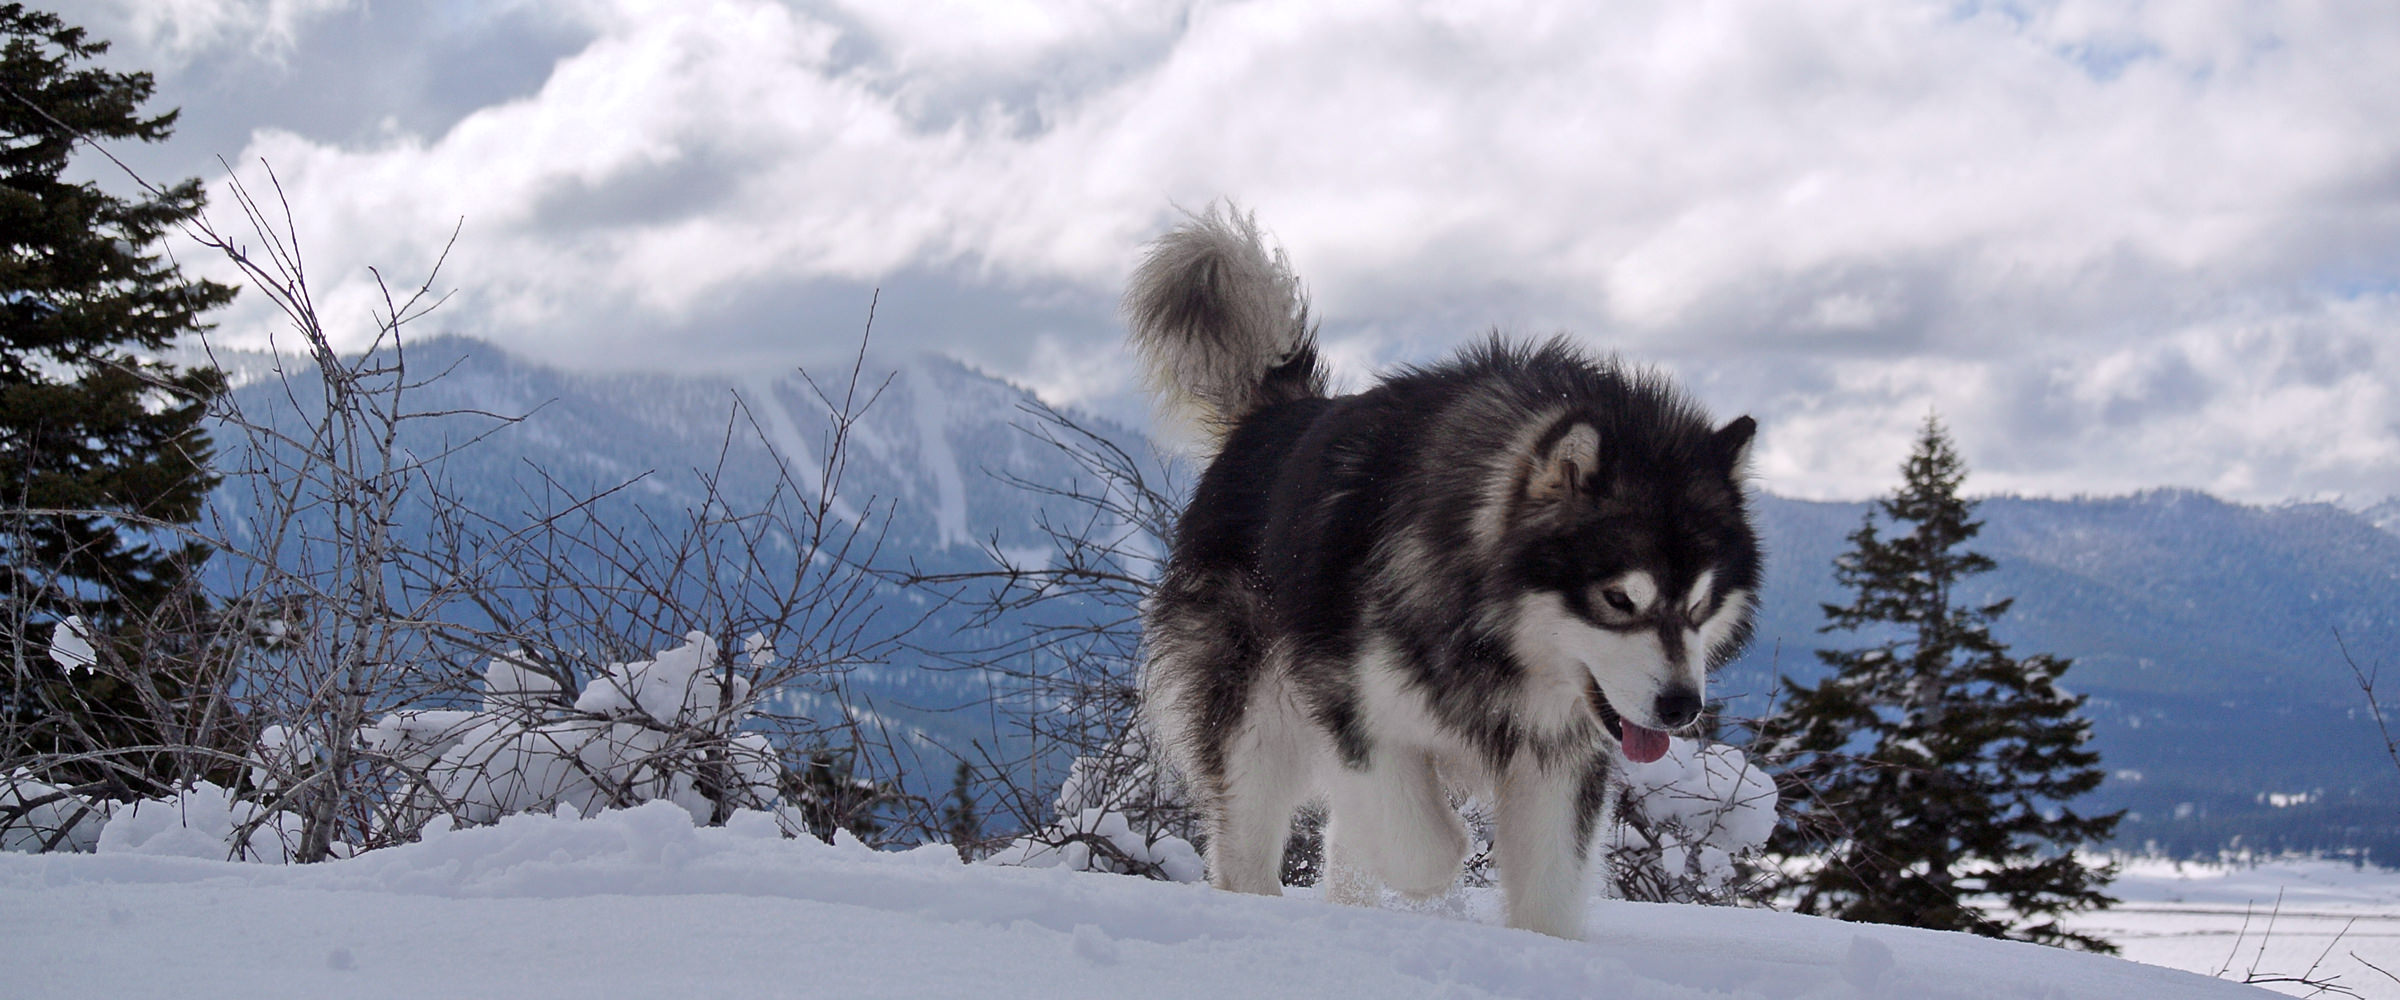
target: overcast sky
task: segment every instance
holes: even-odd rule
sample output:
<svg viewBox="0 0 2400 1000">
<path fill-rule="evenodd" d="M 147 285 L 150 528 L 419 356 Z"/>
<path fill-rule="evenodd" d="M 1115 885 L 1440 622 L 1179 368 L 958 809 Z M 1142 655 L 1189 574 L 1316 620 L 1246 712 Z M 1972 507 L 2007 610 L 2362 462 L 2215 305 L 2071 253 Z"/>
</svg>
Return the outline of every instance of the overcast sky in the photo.
<svg viewBox="0 0 2400 1000">
<path fill-rule="evenodd" d="M 1114 305 L 1140 246 L 1189 207 L 1236 198 L 1290 249 L 1349 387 L 1388 363 L 1434 359 L 1479 332 L 1557 333 L 1674 371 L 1719 413 L 1760 418 L 1762 484 L 1790 496 L 1861 497 L 1890 488 L 1917 422 L 1938 410 L 1973 468 L 1970 491 L 2059 495 L 2187 485 L 2250 501 L 2400 495 L 2400 56 L 2400 3 L 1991 3 L 1882 0 L 1368 4 L 1318 2 L 593 0 L 74 0 L 63 13 L 117 44 L 109 63 L 158 73 L 160 104 L 185 110 L 173 142 L 127 153 L 146 173 L 221 179 L 220 154 L 256 183 L 262 158 L 282 178 L 329 322 L 363 332 L 374 268 L 418 280 L 455 225 L 463 228 L 439 286 L 455 295 L 429 323 L 582 368 L 744 369 L 823 360 L 853 344 L 878 287 L 877 344 L 943 352 L 1067 402 L 1121 415 L 1141 412 Z M 223 338 L 254 343 L 270 322 L 256 296 L 223 317 Z"/>
</svg>

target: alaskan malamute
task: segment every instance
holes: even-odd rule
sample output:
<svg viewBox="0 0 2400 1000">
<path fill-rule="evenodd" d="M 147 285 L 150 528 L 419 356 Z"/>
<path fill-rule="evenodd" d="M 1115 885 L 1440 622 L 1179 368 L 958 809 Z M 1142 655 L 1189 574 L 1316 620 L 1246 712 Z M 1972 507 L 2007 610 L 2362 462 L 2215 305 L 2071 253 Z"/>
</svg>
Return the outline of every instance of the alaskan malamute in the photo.
<svg viewBox="0 0 2400 1000">
<path fill-rule="evenodd" d="M 1165 574 L 1146 609 L 1145 713 L 1205 812 L 1209 878 L 1222 889 L 1277 895 L 1282 853 L 1296 808 L 1316 798 L 1328 806 L 1327 860 L 1337 898 L 1366 892 L 1360 874 L 1417 897 L 1452 887 L 1470 843 L 1448 790 L 1474 792 L 1491 804 L 1509 925 L 1571 938 L 1579 933 L 1591 843 L 1613 813 L 1618 760 L 1654 761 L 1702 711 L 1706 673 L 1746 641 L 1761 562 L 1741 483 L 1755 422 L 1744 416 L 1719 427 L 1658 375 L 1587 356 L 1562 339 L 1518 346 L 1494 337 L 1441 364 L 1400 370 L 1361 394 L 1330 397 L 1303 295 L 1281 252 L 1268 250 L 1251 217 L 1212 208 L 1152 244 L 1125 297 L 1134 342 L 1168 402 L 1189 410 L 1212 433 L 1216 451 L 1178 525 Z"/>
</svg>

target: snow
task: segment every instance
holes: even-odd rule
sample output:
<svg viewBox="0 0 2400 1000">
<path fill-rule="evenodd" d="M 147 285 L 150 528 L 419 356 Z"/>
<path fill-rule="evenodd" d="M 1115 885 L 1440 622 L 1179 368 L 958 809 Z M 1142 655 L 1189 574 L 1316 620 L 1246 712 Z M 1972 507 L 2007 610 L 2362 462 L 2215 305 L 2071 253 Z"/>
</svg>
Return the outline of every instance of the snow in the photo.
<svg viewBox="0 0 2400 1000">
<path fill-rule="evenodd" d="M 589 816 L 614 801 L 662 798 L 679 803 L 698 820 L 709 816 L 714 806 L 699 790 L 690 738 L 696 733 L 721 746 L 743 798 L 763 802 L 772 795 L 776 775 L 774 750 L 762 734 L 733 732 L 752 709 L 750 682 L 738 674 L 726 676 L 716 640 L 697 630 L 653 659 L 602 666 L 573 704 L 574 714 L 555 713 L 546 698 L 558 694 L 555 682 L 511 657 L 495 657 L 486 669 L 482 712 L 407 710 L 378 719 L 362 735 L 367 744 L 385 755 L 409 761 L 431 786 L 400 812 L 408 829 L 439 811 L 437 803 L 468 822 L 489 822 L 509 813 L 564 808 Z M 742 655 L 753 673 L 770 665 L 774 653 L 761 636 L 752 635 Z"/>
<path fill-rule="evenodd" d="M 923 358 L 903 371 L 908 383 L 912 420 L 917 433 L 921 461 L 935 481 L 935 523 L 938 530 L 937 545 L 974 545 L 975 538 L 969 528 L 963 475 L 958 457 L 950 445 L 950 425 L 980 415 L 972 411 L 964 414 L 952 414 L 953 399 L 930 369 L 931 360 Z"/>
<path fill-rule="evenodd" d="M 668 720 L 714 712 L 719 704 L 741 704 L 748 700 L 749 682 L 741 676 L 730 677 L 731 690 L 707 673 L 717 666 L 715 642 L 704 632 L 687 633 L 684 644 L 662 652 L 653 660 L 611 665 L 602 671 L 575 702 L 576 711 L 598 714 L 620 713 L 637 710 L 655 720 Z M 487 707 L 501 707 L 487 700 L 495 693 L 513 702 L 539 690 L 529 686 L 539 676 L 498 659 L 486 672 Z M 749 640 L 751 653 L 756 654 L 763 639 L 755 635 Z"/>
<path fill-rule="evenodd" d="M 54 663 L 71 673 L 89 673 L 98 661 L 88 633 L 88 627 L 79 616 L 69 616 L 56 625 L 48 647 L 48 656 Z"/>
<path fill-rule="evenodd" d="M 721 764 L 716 786 L 728 805 L 763 805 L 777 800 L 778 754 L 766 734 L 738 731 L 755 707 L 748 679 L 727 673 L 716 641 L 697 630 L 652 659 L 601 666 L 568 712 L 557 683 L 526 663 L 521 652 L 490 660 L 479 709 L 401 710 L 378 717 L 356 735 L 370 757 L 400 764 L 391 794 L 373 806 L 369 842 L 408 840 L 432 823 L 489 823 L 518 812 L 591 816 L 611 805 L 663 800 L 679 805 L 694 821 L 706 821 L 719 807 L 702 789 L 703 769 Z M 302 837 L 298 813 L 261 805 L 305 790 L 329 742 L 309 732 L 271 724 L 260 732 L 248 777 L 261 794 L 245 798 L 205 780 L 160 798 L 119 805 L 81 800 L 21 769 L 0 780 L 0 810 L 41 802 L 0 833 L 0 851 L 40 851 L 63 825 L 74 824 L 56 845 L 59 849 L 288 863 Z M 740 656 L 752 674 L 772 666 L 775 653 L 763 636 L 751 635 Z M 779 806 L 782 829 L 801 830 L 806 819 L 790 806 Z M 358 845 L 337 840 L 329 848 L 339 856 L 357 852 Z"/>
<path fill-rule="evenodd" d="M 113 810 L 98 835 L 96 849 L 104 853 L 222 860 L 233 853 L 247 860 L 281 864 L 290 861 L 288 846 L 298 842 L 297 818 L 288 813 L 267 813 L 257 804 L 239 799 L 234 792 L 203 780 L 174 798 L 135 802 Z M 264 826 L 235 848 L 237 830 Z"/>
<path fill-rule="evenodd" d="M 1657 842 L 1649 843 L 1629 825 L 1618 828 L 1615 845 L 1619 851 L 1658 850 L 1662 869 L 1684 875 L 1706 889 L 1727 890 L 1739 877 L 1733 860 L 1763 847 L 1774 829 L 1777 793 L 1772 780 L 1763 769 L 1752 766 L 1741 749 L 1726 744 L 1704 744 L 1680 737 L 1668 737 L 1668 751 L 1655 761 L 1627 763 L 1628 799 L 1646 815 Z"/>
<path fill-rule="evenodd" d="M 822 484 L 812 471 L 821 468 L 809 436 L 801 430 L 801 418 L 786 406 L 785 394 L 803 391 L 762 372 L 743 379 L 741 397 L 748 410 L 759 422 L 759 429 L 769 446 L 794 471 L 793 480 L 805 488 L 816 489 Z M 830 500 L 828 512 L 839 520 L 853 525 L 863 523 L 861 513 L 838 491 Z"/>
<path fill-rule="evenodd" d="M 2400 983 L 2370 968 L 2369 964 L 2400 975 L 2400 872 L 2328 860 L 2286 859 L 2234 865 L 2195 865 L 2162 860 L 2128 861 L 2110 891 L 2123 902 L 2111 910 L 2069 918 L 2070 928 L 2098 934 L 2118 944 L 2125 958 L 2211 973 L 2227 968 L 2236 980 L 2251 972 L 2289 976 L 2310 972 L 2374 1000 L 2400 1000 Z M 2284 986 L 2292 995 L 2310 995 L 2305 987 Z"/>
<path fill-rule="evenodd" d="M 106 812 L 73 796 L 70 791 L 36 779 L 30 772 L 18 769 L 0 779 L 0 816 L 22 810 L 26 813 L 0 830 L 0 851 L 37 852 L 49 847 L 70 851 L 89 851 L 95 848 Z"/>
<path fill-rule="evenodd" d="M 1103 839 L 1135 865 L 1153 866 L 1168 880 L 1186 883 L 1201 881 L 1205 874 L 1201 856 L 1188 842 L 1175 837 L 1146 836 L 1133 830 L 1125 815 L 1101 808 L 1088 808 L 1065 818 L 1039 838 L 1018 838 L 988 861 L 992 863 L 1038 868 L 1062 868 L 1075 871 L 1110 871 L 1107 862 L 1095 857 L 1094 849 L 1083 842 L 1087 838 Z"/>
<path fill-rule="evenodd" d="M 259 865 L 189 857 L 127 853 L 0 855 L 0 960 L 11 997 L 177 996 L 194 998 L 503 996 L 596 998 L 649 996 L 1330 997 L 2090 998 L 2267 996 L 2251 987 L 2114 959 L 1907 928 L 1857 925 L 1766 911 L 1593 900 L 1587 941 L 1563 941 L 1494 926 L 1492 895 L 1467 891 L 1412 912 L 1335 906 L 1305 893 L 1272 899 L 1104 874 L 961 863 L 944 845 L 891 854 L 779 836 L 773 817 L 744 812 L 725 828 L 696 828 L 684 808 L 655 802 L 586 819 L 520 813 L 471 830 L 427 829 L 424 840 L 315 866 Z"/>
</svg>

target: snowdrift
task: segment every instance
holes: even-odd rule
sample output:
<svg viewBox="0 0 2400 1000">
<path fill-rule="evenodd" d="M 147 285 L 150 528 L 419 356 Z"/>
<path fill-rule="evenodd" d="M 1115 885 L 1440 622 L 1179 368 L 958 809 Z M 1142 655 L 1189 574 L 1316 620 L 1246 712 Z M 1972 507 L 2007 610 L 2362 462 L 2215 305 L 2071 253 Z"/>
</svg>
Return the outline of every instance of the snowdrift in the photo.
<svg viewBox="0 0 2400 1000">
<path fill-rule="evenodd" d="M 1339 907 L 1303 894 L 1275 900 L 1093 873 L 960 864 L 947 846 L 896 854 L 780 837 L 771 816 L 748 812 L 724 829 L 695 828 L 685 809 L 656 802 L 586 820 L 520 814 L 486 827 L 428 833 L 423 842 L 314 866 L 264 865 L 134 853 L 0 855 L 0 958 L 10 997 L 632 997 L 965 996 L 980 997 L 1320 997 L 1961 998 L 2257 998 L 2265 991 L 2177 971 L 2028 945 L 1758 911 L 1593 901 L 1587 941 L 1561 941 L 1495 926 L 1496 897 L 1469 891 L 1404 910 Z"/>
</svg>

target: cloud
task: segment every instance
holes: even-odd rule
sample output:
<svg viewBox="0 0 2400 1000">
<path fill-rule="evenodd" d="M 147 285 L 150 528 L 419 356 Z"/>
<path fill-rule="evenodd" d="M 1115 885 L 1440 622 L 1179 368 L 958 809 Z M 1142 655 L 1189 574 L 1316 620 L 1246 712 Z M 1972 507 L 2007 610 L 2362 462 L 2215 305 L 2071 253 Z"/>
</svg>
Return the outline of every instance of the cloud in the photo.
<svg viewBox="0 0 2400 1000">
<path fill-rule="evenodd" d="M 1747 374 L 1756 391 L 1716 394 L 1764 398 L 1761 477 L 1789 492 L 1822 497 L 1862 496 L 1889 489 L 1923 415 L 1941 413 L 1972 467 L 1969 491 L 2048 495 L 2120 493 L 2160 485 L 2187 486 L 2251 500 L 2336 495 L 2361 498 L 2389 495 L 2400 460 L 2400 390 L 2392 377 L 2400 362 L 2390 331 L 2400 324 L 2400 297 L 2386 295 L 2282 310 L 2253 309 L 2117 345 L 2051 347 L 2006 364 L 1925 356 Z"/>
<path fill-rule="evenodd" d="M 271 163 L 290 194 L 328 310 L 351 330 L 376 300 L 365 267 L 414 275 L 462 218 L 442 323 L 583 364 L 750 362 L 852 329 L 871 287 L 896 281 L 935 301 L 887 346 L 928 346 L 1072 398 L 1125 406 L 1111 305 L 1137 247 L 1185 206 L 1236 196 L 1285 241 L 1314 294 L 1332 352 L 1353 385 L 1378 364 L 1428 358 L 1490 324 L 1529 334 L 1561 329 L 1681 372 L 1716 406 L 1768 419 L 1760 456 L 1771 487 L 1811 495 L 1855 495 L 1886 487 L 1925 408 L 1945 412 L 1987 488 L 2063 492 L 2185 482 L 2248 498 L 2400 492 L 2400 356 L 2382 345 L 2400 275 L 2400 98 L 2382 64 L 2400 45 L 2400 10 L 2387 4 L 2109 3 L 1242 3 L 886 4 L 579 0 L 525 8 L 571 28 L 543 75 L 422 127 L 257 129 L 243 158 Z M 300 50 L 341 17 L 291 15 Z M 254 301 L 224 323 L 232 337 L 265 329 Z"/>
<path fill-rule="evenodd" d="M 286 56 L 312 21 L 352 6 L 351 0 L 100 0 L 86 25 L 105 32 L 104 37 L 137 47 L 145 65 L 158 69 L 178 69 L 191 60 L 229 51 L 248 57 L 276 60 Z"/>
</svg>

